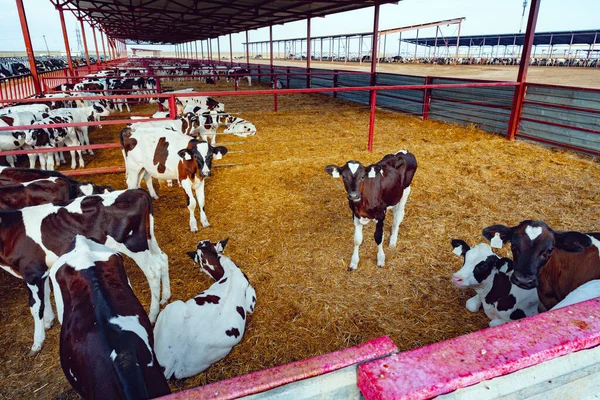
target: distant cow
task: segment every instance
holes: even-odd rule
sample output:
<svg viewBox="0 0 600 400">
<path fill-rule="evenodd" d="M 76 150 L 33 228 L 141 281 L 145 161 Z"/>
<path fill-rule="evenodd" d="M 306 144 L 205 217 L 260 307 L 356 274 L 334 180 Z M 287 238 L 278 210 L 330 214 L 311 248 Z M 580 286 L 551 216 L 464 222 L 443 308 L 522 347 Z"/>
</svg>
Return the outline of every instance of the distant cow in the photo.
<svg viewBox="0 0 600 400">
<path fill-rule="evenodd" d="M 204 210 L 205 199 L 204 192 L 204 180 L 211 175 L 212 158 L 219 159 L 228 152 L 226 147 L 213 147 L 205 141 L 201 141 L 174 131 L 162 128 L 151 128 L 134 131 L 128 127 L 121 131 L 121 143 L 126 169 L 126 179 L 128 188 L 139 188 L 142 178 L 146 181 L 150 195 L 154 198 L 158 198 L 152 183 L 152 178 L 170 180 L 177 179 L 184 190 L 187 198 L 190 215 L 189 223 L 191 232 L 198 232 L 197 222 L 194 214 L 196 205 L 195 192 L 200 210 L 200 220 L 203 227 L 209 227 L 209 223 Z"/>
<path fill-rule="evenodd" d="M 170 390 L 153 350 L 154 340 L 150 321 L 128 283 L 121 256 L 114 250 L 77 234 L 70 246 L 68 252 L 59 258 L 50 269 L 58 318 L 62 325 L 60 337 L 60 360 L 63 371 L 70 384 L 84 399 L 149 399 L 169 394 Z"/>
<path fill-rule="evenodd" d="M 198 243 L 195 251 L 188 253 L 201 270 L 215 280 L 211 287 L 186 302 L 179 301 L 169 304 L 160 314 L 155 327 L 155 349 L 158 360 L 163 367 L 166 378 L 180 379 L 196 375 L 227 355 L 235 345 L 241 341 L 245 331 L 247 314 L 253 314 L 256 302 L 256 292 L 243 272 L 236 266 L 230 258 L 222 254 L 227 240 L 214 244 L 206 240 Z"/>
<path fill-rule="evenodd" d="M 514 227 L 495 225 L 485 228 L 481 234 L 490 241 L 497 233 L 503 242 L 510 242 L 515 266 L 515 271 L 511 279 L 516 285 L 525 289 L 537 288 L 540 301 L 547 311 L 564 299 L 568 294 L 588 281 L 600 278 L 600 232 L 590 233 L 585 234 L 572 231 L 563 232 L 554 230 L 542 221 L 527 220 Z"/>
<path fill-rule="evenodd" d="M 362 234 L 363 226 L 373 220 L 377 223 L 374 237 L 378 246 L 377 265 L 382 268 L 385 263 L 385 255 L 383 251 L 383 227 L 387 208 L 392 207 L 394 215 L 394 220 L 389 243 L 390 247 L 396 247 L 399 226 L 403 219 L 405 206 L 410 193 L 412 180 L 417 167 L 417 162 L 415 156 L 404 149 L 394 154 L 387 155 L 377 163 L 364 167 L 359 161 L 348 161 L 342 168 L 332 164 L 325 167 L 325 171 L 335 178 L 342 177 L 349 202 L 349 206 L 353 213 L 355 229 L 354 238 L 354 250 L 349 269 L 353 270 L 357 268 L 359 261 L 359 248 L 362 242 Z"/>
<path fill-rule="evenodd" d="M 460 270 L 452 275 L 452 282 L 459 288 L 473 288 L 477 294 L 466 302 L 466 308 L 472 312 L 476 312 L 483 306 L 484 311 L 490 320 L 489 326 L 493 327 L 514 320 L 537 314 L 539 301 L 537 291 L 523 289 L 511 283 L 510 278 L 513 273 L 513 264 L 511 259 L 501 258 L 494 253 L 489 245 L 481 243 L 472 248 L 464 241 L 455 239 L 451 241 L 455 254 L 463 256 L 464 260 L 463 265 Z"/>
<path fill-rule="evenodd" d="M 150 196 L 144 190 L 126 190 L 104 194 L 81 197 L 62 203 L 38 205 L 15 211 L 0 212 L 0 266 L 13 275 L 24 280 L 28 287 L 30 309 L 34 319 L 34 341 L 30 354 L 35 354 L 40 351 L 45 337 L 44 327 L 49 328 L 52 324 L 54 316 L 49 300 L 49 283 L 47 279 L 47 271 L 58 258 L 67 252 L 74 237 L 79 234 L 110 247 L 132 258 L 145 274 L 150 284 L 151 293 L 150 320 L 155 321 L 158 314 L 161 279 L 163 284 L 162 301 L 166 302 L 170 297 L 170 288 L 168 272 L 168 258 L 160 249 L 154 235 L 154 219 L 152 213 L 152 202 Z"/>
</svg>

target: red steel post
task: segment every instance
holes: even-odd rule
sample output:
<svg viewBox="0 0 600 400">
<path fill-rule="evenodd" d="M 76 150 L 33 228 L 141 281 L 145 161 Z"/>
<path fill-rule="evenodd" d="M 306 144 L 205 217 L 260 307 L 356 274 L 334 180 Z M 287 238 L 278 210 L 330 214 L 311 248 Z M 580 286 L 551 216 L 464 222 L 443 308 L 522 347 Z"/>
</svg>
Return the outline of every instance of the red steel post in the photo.
<svg viewBox="0 0 600 400">
<path fill-rule="evenodd" d="M 86 60 L 88 69 L 89 72 L 91 66 L 89 56 L 87 42 L 85 32 L 83 19 L 79 19 L 81 27 L 81 30 L 84 47 L 86 56 Z"/>
<path fill-rule="evenodd" d="M 274 94 L 274 112 L 277 112 L 278 110 L 278 98 L 277 94 Z M 273 80 L 274 84 L 273 85 L 273 89 L 277 89 L 277 76 L 273 76 Z"/>
<path fill-rule="evenodd" d="M 528 20 L 527 26 L 519 68 L 517 79 L 518 86 L 515 89 L 506 138 L 509 140 L 514 140 L 519 127 L 525 94 L 526 86 L 526 79 L 529 61 L 534 38 L 534 34 L 540 5 L 540 0 L 532 0 Z"/>
<path fill-rule="evenodd" d="M 96 34 L 95 29 L 95 28 L 92 24 L 92 29 L 94 41 L 96 52 L 97 59 L 96 60 L 96 66 L 99 66 L 100 64 L 100 56 L 99 51 Z"/>
<path fill-rule="evenodd" d="M 371 67 L 370 86 L 376 86 L 376 68 L 377 56 L 376 52 L 378 47 L 378 34 L 379 16 L 380 6 L 377 2 L 374 7 L 374 19 L 371 57 Z M 371 109 L 370 112 L 369 132 L 368 143 L 368 151 L 372 153 L 373 146 L 375 117 L 376 97 L 376 91 L 371 89 L 370 100 Z"/>
<path fill-rule="evenodd" d="M 218 36 L 217 39 L 217 45 L 218 59 L 219 64 L 221 59 L 220 52 L 220 36 Z"/>
<path fill-rule="evenodd" d="M 68 68 L 71 76 L 74 76 L 73 64 L 72 63 L 70 48 L 66 26 L 65 22 L 63 9 L 61 7 L 57 7 L 57 9 L 59 13 L 61 24 L 64 41 L 66 50 L 67 61 L 68 63 Z"/>
<path fill-rule="evenodd" d="M 177 117 L 177 113 L 176 100 L 175 95 L 171 95 L 168 99 L 169 109 L 169 116 L 171 119 L 175 119 Z"/>
<path fill-rule="evenodd" d="M 107 58 L 105 45 L 104 36 L 102 30 L 100 30 L 100 34 L 102 46 L 103 52 L 104 62 L 106 66 Z"/>
<path fill-rule="evenodd" d="M 429 88 L 425 88 L 424 91 L 423 103 L 422 116 L 423 120 L 428 120 L 429 111 L 431 95 L 431 91 Z M 432 82 L 432 78 L 430 76 L 426 76 L 424 84 L 429 86 Z"/>
<path fill-rule="evenodd" d="M 232 34 L 229 34 L 229 39 L 230 55 L 230 63 L 232 64 L 233 62 L 232 44 Z M 231 65 L 232 66 L 233 68 L 233 65 Z"/>
<path fill-rule="evenodd" d="M 270 47 L 270 73 L 273 74 L 273 29 L 272 31 L 273 26 L 271 25 L 270 24 L 269 29 L 270 41 L 269 39 Z"/>
<path fill-rule="evenodd" d="M 23 0 L 16 0 L 16 3 L 23 33 L 24 40 L 30 66 L 31 73 L 33 81 L 36 96 L 37 95 L 41 95 L 42 91 L 39 77 L 37 71 L 34 54 L 31 41 L 25 12 L 23 4 Z"/>
<path fill-rule="evenodd" d="M 249 37 L 248 30 L 246 30 L 246 57 L 247 65 L 249 68 Z"/>
<path fill-rule="evenodd" d="M 306 66 L 307 70 L 307 73 L 310 73 L 311 51 L 311 18 L 310 15 L 307 19 L 307 62 Z M 310 75 L 307 75 L 306 82 L 307 89 L 311 87 L 311 79 Z"/>
</svg>

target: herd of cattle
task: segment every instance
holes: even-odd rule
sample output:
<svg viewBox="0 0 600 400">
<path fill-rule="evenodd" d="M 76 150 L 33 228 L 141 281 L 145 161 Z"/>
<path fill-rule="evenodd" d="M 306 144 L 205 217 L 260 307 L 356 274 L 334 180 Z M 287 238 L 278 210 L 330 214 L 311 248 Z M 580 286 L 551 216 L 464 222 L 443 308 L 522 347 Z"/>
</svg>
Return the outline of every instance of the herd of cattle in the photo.
<svg viewBox="0 0 600 400">
<path fill-rule="evenodd" d="M 31 74 L 30 65 L 27 57 L 0 57 L 0 78 L 6 78 L 14 76 L 21 76 Z M 38 73 L 58 70 L 67 68 L 67 61 L 66 57 L 58 57 L 38 56 L 36 59 L 36 69 Z M 86 65 L 86 59 L 82 58 L 72 57 L 72 62 L 75 67 Z M 90 64 L 96 64 L 96 59 L 90 56 Z"/>
<path fill-rule="evenodd" d="M 456 60 L 456 65 L 519 65 L 520 61 L 520 57 L 508 56 L 481 56 L 463 57 L 439 56 L 437 57 L 425 56 L 416 57 L 412 56 L 386 56 L 378 57 L 377 61 L 383 63 L 422 64 L 445 65 L 454 65 Z M 595 58 L 590 59 L 577 57 L 572 58 L 560 57 L 546 58 L 536 57 L 531 57 L 529 63 L 532 66 L 553 66 L 576 67 L 595 67 L 599 65 L 599 59 Z M 354 54 L 347 57 L 346 55 L 338 56 L 325 55 L 322 57 L 313 55 L 311 59 L 316 61 L 351 62 L 371 62 L 371 56 Z M 297 55 L 291 54 L 285 59 L 300 60 L 306 60 L 306 55 Z"/>
<path fill-rule="evenodd" d="M 187 254 L 214 282 L 211 287 L 186 302 L 171 302 L 161 311 L 159 307 L 171 298 L 168 257 L 160 248 L 154 233 L 153 199 L 159 199 L 152 185 L 152 178 L 178 182 L 186 194 L 191 232 L 198 231 L 195 209 L 198 205 L 202 227 L 210 226 L 205 211 L 204 183 L 211 174 L 213 159 L 220 159 L 229 149 L 216 143 L 217 127 L 226 127 L 225 133 L 247 136 L 257 133 L 254 124 L 226 113 L 224 104 L 209 97 L 189 95 L 191 88 L 175 92 L 178 119 L 166 120 L 167 112 L 157 112 L 151 122 L 133 121 L 119 133 L 125 163 L 127 190 L 115 191 L 111 187 L 76 181 L 50 169 L 62 156 L 37 154 L 44 169 L 18 168 L 0 166 L 0 267 L 26 282 L 30 308 L 34 321 L 34 339 L 30 354 L 38 354 L 55 317 L 49 298 L 51 280 L 58 320 L 61 324 L 60 355 L 62 369 L 71 386 L 84 398 L 153 398 L 169 393 L 168 379 L 180 379 L 196 375 L 227 355 L 244 335 L 247 315 L 255 312 L 256 292 L 246 276 L 224 252 L 227 240 L 214 243 L 203 239 Z M 463 257 L 462 268 L 451 277 L 458 288 L 473 288 L 477 294 L 466 302 L 467 310 L 475 312 L 483 307 L 493 326 L 600 295 L 600 233 L 557 232 L 541 221 L 524 221 L 513 227 L 493 225 L 482 231 L 494 248 L 510 241 L 514 260 L 497 256 L 486 242 L 472 247 L 462 240 L 452 240 L 453 253 Z M 417 164 L 415 155 L 403 149 L 369 166 L 351 159 L 342 166 L 328 165 L 324 170 L 334 178 L 342 178 L 354 222 L 354 251 L 348 268 L 358 268 L 363 226 L 374 220 L 378 267 L 385 266 L 383 226 L 388 208 L 394 211 L 389 246 L 395 248 Z M 116 110 L 113 102 L 81 100 L 76 93 L 57 93 L 72 100 L 64 101 L 49 96 L 38 103 L 0 109 L 0 121 L 7 126 L 40 125 L 37 129 L 1 133 L 2 149 L 57 147 L 89 142 L 87 128 L 49 128 L 48 123 L 98 121 Z M 108 91 L 118 87 L 151 92 L 152 81 L 100 73 L 83 81 L 77 89 Z M 129 285 L 121 254 L 128 256 L 140 267 L 150 285 L 151 299 L 148 315 Z M 162 97 L 150 101 L 170 107 Z M 139 189 L 142 179 L 147 183 L 148 191 Z M 75 153 L 70 154 L 75 168 Z M 84 162 L 79 152 L 80 167 Z"/>
</svg>

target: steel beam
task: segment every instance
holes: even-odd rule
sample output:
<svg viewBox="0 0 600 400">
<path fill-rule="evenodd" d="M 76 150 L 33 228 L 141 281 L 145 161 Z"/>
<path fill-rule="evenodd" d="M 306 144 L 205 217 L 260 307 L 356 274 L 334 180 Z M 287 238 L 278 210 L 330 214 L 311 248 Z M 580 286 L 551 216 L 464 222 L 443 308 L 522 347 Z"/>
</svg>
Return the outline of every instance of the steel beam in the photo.
<svg viewBox="0 0 600 400">
<path fill-rule="evenodd" d="M 96 62 L 97 64 L 100 63 L 100 58 L 99 49 L 97 41 L 97 38 L 94 26 L 92 24 L 91 28 L 92 28 L 94 42 L 96 51 L 96 55 L 97 57 Z"/>
<path fill-rule="evenodd" d="M 374 15 L 372 39 L 371 65 L 370 86 L 376 86 L 376 65 L 377 57 L 376 53 L 378 46 L 379 19 L 380 7 L 378 2 L 374 7 Z M 376 91 L 372 90 L 370 94 L 370 107 L 371 105 L 369 125 L 368 146 L 368 151 L 372 152 L 373 148 L 374 134 L 375 114 L 376 100 Z"/>
<path fill-rule="evenodd" d="M 23 0 L 16 0 L 17 7 L 23 34 L 26 50 L 28 57 L 29 62 L 36 95 L 42 95 L 42 90 L 36 66 L 34 53 L 29 32 L 26 16 L 23 4 Z"/>
<path fill-rule="evenodd" d="M 307 19 L 307 62 L 306 64 L 307 72 L 310 72 L 311 64 L 311 19 L 310 15 Z M 311 88 L 311 80 L 310 75 L 307 75 L 307 83 L 306 81 L 307 88 Z"/>
<path fill-rule="evenodd" d="M 66 51 L 68 66 L 69 71 L 71 76 L 74 76 L 74 72 L 71 55 L 69 42 L 64 16 L 64 12 L 62 8 L 58 7 L 57 8 L 59 14 L 65 47 Z"/>
<path fill-rule="evenodd" d="M 530 9 L 525 37 L 517 79 L 518 86 L 515 89 L 510 117 L 506 136 L 508 140 L 514 140 L 519 127 L 525 93 L 527 73 L 536 24 L 539 11 L 540 0 L 532 0 Z"/>
<path fill-rule="evenodd" d="M 85 32 L 83 19 L 79 19 L 81 27 L 81 30 L 84 47 L 85 52 L 88 71 L 90 70 L 91 66 L 89 58 L 89 55 L 87 43 L 86 36 Z"/>
</svg>

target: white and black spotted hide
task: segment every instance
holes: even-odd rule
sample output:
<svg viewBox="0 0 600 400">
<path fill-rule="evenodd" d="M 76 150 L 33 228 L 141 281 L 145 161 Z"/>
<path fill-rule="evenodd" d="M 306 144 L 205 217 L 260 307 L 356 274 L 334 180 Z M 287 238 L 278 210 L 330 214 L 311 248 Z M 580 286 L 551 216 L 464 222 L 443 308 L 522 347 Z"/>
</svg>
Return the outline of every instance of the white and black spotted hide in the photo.
<svg viewBox="0 0 600 400">
<path fill-rule="evenodd" d="M 536 289 L 525 290 L 511 283 L 510 278 L 513 272 L 513 264 L 511 259 L 501 258 L 494 253 L 489 245 L 483 243 L 471 248 L 463 240 L 453 240 L 452 244 L 455 254 L 465 257 L 462 268 L 452 276 L 452 282 L 459 288 L 473 288 L 477 294 L 466 302 L 466 308 L 472 312 L 476 312 L 483 306 L 484 311 L 490 320 L 489 326 L 493 327 L 514 320 L 537 314 L 539 301 Z"/>
<path fill-rule="evenodd" d="M 214 244 L 206 240 L 198 243 L 195 251 L 187 253 L 199 265 L 201 270 L 216 281 L 211 287 L 186 302 L 179 301 L 169 304 L 159 315 L 154 331 L 156 357 L 164 369 L 165 377 L 180 379 L 196 375 L 226 356 L 236 344 L 240 342 L 245 331 L 247 314 L 253 314 L 256 302 L 256 293 L 245 275 L 233 262 L 230 258 L 222 254 L 227 240 Z"/>
</svg>

